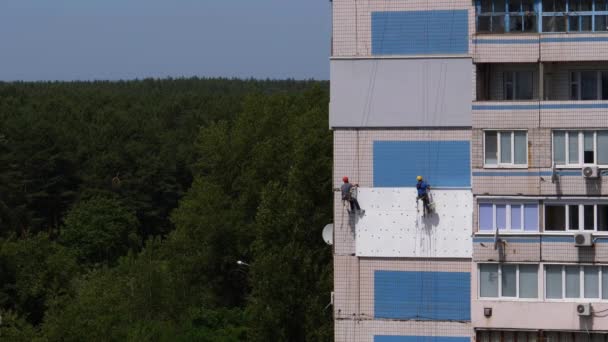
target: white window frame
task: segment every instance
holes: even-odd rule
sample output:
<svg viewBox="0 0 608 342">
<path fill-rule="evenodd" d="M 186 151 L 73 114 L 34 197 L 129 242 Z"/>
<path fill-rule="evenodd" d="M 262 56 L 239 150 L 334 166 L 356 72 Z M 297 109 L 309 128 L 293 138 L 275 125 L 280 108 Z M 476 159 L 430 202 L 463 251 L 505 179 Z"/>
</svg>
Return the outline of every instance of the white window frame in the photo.
<svg viewBox="0 0 608 342">
<path fill-rule="evenodd" d="M 528 161 L 529 148 L 528 131 L 524 129 L 504 130 L 493 129 L 483 130 L 483 158 L 484 168 L 528 168 L 529 159 Z M 524 164 L 514 164 L 515 156 L 515 132 L 524 132 L 526 136 L 526 150 L 525 154 L 526 160 Z M 495 132 L 497 141 L 496 145 L 497 147 L 497 160 L 496 164 L 486 164 L 486 134 L 489 132 Z M 511 163 L 501 163 L 501 133 L 509 132 L 511 136 Z"/>
<path fill-rule="evenodd" d="M 497 216 L 496 214 L 497 210 L 496 205 L 505 205 L 505 228 L 498 230 L 502 233 L 513 233 L 518 235 L 527 234 L 537 235 L 540 230 L 540 225 L 537 221 L 537 229 L 528 231 L 525 230 L 525 204 L 533 204 L 537 206 L 537 219 L 539 216 L 540 203 L 533 201 L 519 201 L 515 202 L 503 201 L 495 201 L 489 202 L 483 201 L 478 203 L 478 213 L 480 212 L 479 205 L 486 204 L 492 205 L 492 233 L 496 230 L 497 224 Z M 520 228 L 512 229 L 511 214 L 513 206 L 519 206 L 521 211 L 520 214 Z M 482 230 L 479 226 L 480 221 L 478 218 L 478 232 L 489 232 L 486 230 Z"/>
<path fill-rule="evenodd" d="M 598 164 L 598 146 L 597 142 L 598 138 L 598 132 L 607 131 L 607 130 L 584 130 L 574 129 L 570 130 L 564 129 L 552 130 L 552 161 L 556 168 L 581 168 L 585 166 L 597 166 L 603 168 L 608 168 L 608 165 L 604 164 Z M 555 132 L 565 132 L 564 147 L 564 160 L 565 164 L 557 164 L 555 160 Z M 584 163 L 584 133 L 593 132 L 594 163 Z M 578 163 L 569 163 L 569 147 L 570 132 L 577 132 L 578 152 Z"/>
<path fill-rule="evenodd" d="M 602 280 L 604 269 L 605 267 L 608 273 L 608 266 L 603 265 L 583 264 L 562 264 L 548 263 L 543 265 L 543 286 L 544 288 L 543 299 L 548 302 L 608 302 L 608 298 L 602 298 L 603 289 Z M 561 298 L 547 298 L 547 292 L 547 266 L 561 266 L 561 289 L 562 291 Z M 584 290 L 585 280 L 584 267 L 599 267 L 598 276 L 598 298 L 589 298 L 585 297 Z M 566 267 L 579 267 L 579 297 L 575 298 L 566 298 Z"/>
<path fill-rule="evenodd" d="M 477 296 L 478 300 L 485 301 L 485 300 L 492 301 L 500 300 L 509 301 L 537 301 L 541 300 L 540 287 L 540 281 L 538 278 L 540 271 L 540 264 L 536 263 L 516 263 L 518 264 L 509 263 L 505 264 L 511 266 L 516 266 L 516 297 L 502 296 L 502 263 L 477 263 Z M 519 283 L 520 277 L 520 265 L 533 265 L 537 266 L 537 298 L 519 298 L 520 292 Z M 481 297 L 481 276 L 480 265 L 498 265 L 498 277 L 497 281 L 498 285 L 498 297 Z M 600 294 L 601 297 L 601 291 Z"/>
<path fill-rule="evenodd" d="M 569 75 L 569 82 L 570 86 L 569 91 L 570 96 L 569 98 L 575 101 L 597 101 L 602 100 L 602 87 L 607 85 L 602 85 L 602 73 L 608 71 L 608 70 L 570 70 Z M 588 100 L 581 100 L 582 94 L 582 72 L 596 72 L 596 84 L 597 88 L 596 99 Z M 573 83 L 577 85 L 577 94 L 572 94 L 572 87 Z"/>
<path fill-rule="evenodd" d="M 598 230 L 599 219 L 598 212 L 598 205 L 608 205 L 608 202 L 586 201 L 580 200 L 578 201 L 548 201 L 543 204 L 543 233 L 556 234 L 570 234 L 578 232 L 588 232 L 596 234 L 604 234 L 608 235 L 608 230 Z M 565 206 L 565 230 L 547 230 L 547 213 L 546 211 L 548 206 Z M 584 225 L 584 206 L 589 206 L 593 206 L 594 217 L 593 230 L 589 229 L 587 230 L 583 229 Z M 579 212 L 578 229 L 571 229 L 569 217 L 570 215 L 570 206 L 578 206 Z"/>
</svg>

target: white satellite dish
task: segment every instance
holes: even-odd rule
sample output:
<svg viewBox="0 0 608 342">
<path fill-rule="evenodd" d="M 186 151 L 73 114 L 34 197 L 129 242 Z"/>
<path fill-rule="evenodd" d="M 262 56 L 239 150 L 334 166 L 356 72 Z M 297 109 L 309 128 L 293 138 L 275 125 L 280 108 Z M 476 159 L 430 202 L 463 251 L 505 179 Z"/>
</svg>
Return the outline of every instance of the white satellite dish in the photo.
<svg viewBox="0 0 608 342">
<path fill-rule="evenodd" d="M 333 245 L 333 224 L 327 224 L 323 229 L 322 234 L 323 240 L 329 245 Z"/>
</svg>

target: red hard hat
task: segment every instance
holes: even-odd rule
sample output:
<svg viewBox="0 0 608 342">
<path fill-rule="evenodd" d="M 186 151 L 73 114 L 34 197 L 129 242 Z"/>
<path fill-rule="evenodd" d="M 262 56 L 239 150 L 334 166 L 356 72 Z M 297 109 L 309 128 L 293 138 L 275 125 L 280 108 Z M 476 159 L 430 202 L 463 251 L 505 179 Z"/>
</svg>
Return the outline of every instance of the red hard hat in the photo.
<svg viewBox="0 0 608 342">
<path fill-rule="evenodd" d="M 350 179 L 346 176 L 345 176 L 342 178 L 343 182 L 348 182 L 349 180 Z"/>
</svg>

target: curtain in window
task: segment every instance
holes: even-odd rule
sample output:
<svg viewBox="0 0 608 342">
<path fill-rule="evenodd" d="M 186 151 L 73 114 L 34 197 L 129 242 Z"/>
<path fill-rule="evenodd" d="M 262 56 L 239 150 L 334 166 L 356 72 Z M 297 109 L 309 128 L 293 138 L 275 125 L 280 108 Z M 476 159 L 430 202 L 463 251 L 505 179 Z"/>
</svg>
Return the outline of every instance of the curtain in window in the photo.
<svg viewBox="0 0 608 342">
<path fill-rule="evenodd" d="M 494 264 L 483 264 L 479 266 L 480 268 L 480 297 L 498 297 L 498 265 Z"/>
<path fill-rule="evenodd" d="M 604 165 L 608 164 L 608 131 L 598 131 L 597 134 L 597 144 L 598 164 Z"/>
<path fill-rule="evenodd" d="M 599 267 L 595 266 L 584 266 L 584 298 L 599 298 Z"/>
<path fill-rule="evenodd" d="M 602 280 L 601 278 L 602 284 L 602 299 L 608 299 L 608 267 L 602 267 Z"/>
<path fill-rule="evenodd" d="M 503 163 L 512 163 L 511 152 L 511 132 L 501 132 L 500 137 L 500 142 L 501 146 L 500 149 L 500 162 Z"/>
<path fill-rule="evenodd" d="M 496 165 L 498 161 L 497 156 L 497 132 L 485 132 L 485 163 L 489 165 Z"/>
<path fill-rule="evenodd" d="M 558 131 L 554 133 L 553 147 L 554 153 L 554 162 L 559 165 L 565 165 L 565 131 Z M 608 134 L 605 140 L 608 148 Z M 608 153 L 607 155 L 607 162 L 608 160 Z"/>
<path fill-rule="evenodd" d="M 551 299 L 555 299 L 562 298 L 562 270 L 561 266 L 546 266 L 546 297 Z"/>
<path fill-rule="evenodd" d="M 491 204 L 480 204 L 479 207 L 479 224 L 480 230 L 492 230 L 494 229 L 493 224 L 493 205 Z"/>
<path fill-rule="evenodd" d="M 519 298 L 538 298 L 538 275 L 537 273 L 538 269 L 537 265 L 519 265 Z"/>
<path fill-rule="evenodd" d="M 502 297 L 516 297 L 516 275 L 517 265 L 502 265 L 502 274 L 501 281 Z"/>
<path fill-rule="evenodd" d="M 506 229 L 506 205 L 496 205 L 496 227 L 499 229 Z"/>
<path fill-rule="evenodd" d="M 580 268 L 577 266 L 567 266 L 565 271 L 566 275 L 566 298 L 580 298 Z"/>
<path fill-rule="evenodd" d="M 524 207 L 524 229 L 527 231 L 538 231 L 538 208 L 537 204 L 525 204 Z"/>
<path fill-rule="evenodd" d="M 514 164 L 527 164 L 527 154 L 526 156 L 527 148 L 527 132 L 517 131 L 514 134 Z"/>
<path fill-rule="evenodd" d="M 568 162 L 571 164 L 578 164 L 579 162 L 578 151 L 578 132 L 576 131 L 571 131 L 569 132 L 568 133 L 568 146 L 569 150 L 568 151 L 569 155 Z"/>
<path fill-rule="evenodd" d="M 522 228 L 521 225 L 521 213 L 522 215 L 521 205 L 517 204 L 513 204 L 515 205 L 511 205 L 511 229 L 517 230 Z"/>
</svg>

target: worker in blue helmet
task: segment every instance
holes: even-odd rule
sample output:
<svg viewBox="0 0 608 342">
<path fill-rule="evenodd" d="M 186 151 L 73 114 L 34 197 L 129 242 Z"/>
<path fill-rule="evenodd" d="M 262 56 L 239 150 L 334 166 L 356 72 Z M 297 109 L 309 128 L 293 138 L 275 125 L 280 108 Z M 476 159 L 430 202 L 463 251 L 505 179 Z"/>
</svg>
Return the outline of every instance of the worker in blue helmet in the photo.
<svg viewBox="0 0 608 342">
<path fill-rule="evenodd" d="M 421 176 L 417 176 L 417 182 L 416 186 L 417 192 L 417 200 L 422 200 L 423 202 L 424 211 L 424 215 L 429 214 L 431 211 L 428 191 L 430 190 L 430 185 L 424 181 L 423 177 Z"/>
</svg>

